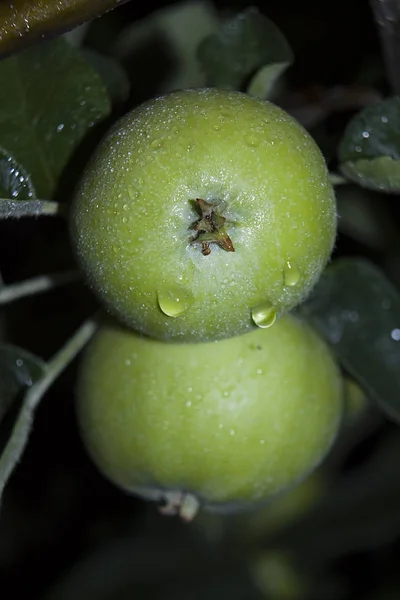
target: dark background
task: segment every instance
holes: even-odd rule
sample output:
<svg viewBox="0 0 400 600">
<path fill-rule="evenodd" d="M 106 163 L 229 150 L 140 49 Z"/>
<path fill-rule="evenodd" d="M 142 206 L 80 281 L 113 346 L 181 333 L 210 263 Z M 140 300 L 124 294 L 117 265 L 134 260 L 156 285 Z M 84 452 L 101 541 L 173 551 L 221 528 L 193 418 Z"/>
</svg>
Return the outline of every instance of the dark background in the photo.
<svg viewBox="0 0 400 600">
<path fill-rule="evenodd" d="M 79 592 L 59 598 L 103 598 L 91 592 L 91 587 L 112 580 L 112 573 L 120 568 L 135 579 L 104 598 L 210 598 L 214 595 L 233 598 L 258 598 L 258 592 L 252 587 L 240 558 L 246 549 L 232 548 L 230 558 L 199 527 L 192 527 L 158 516 L 155 508 L 116 489 L 101 476 L 90 462 L 79 439 L 74 416 L 74 384 L 77 366 L 76 361 L 52 387 L 40 405 L 28 447 L 6 490 L 0 514 L 0 596 L 35 599 L 44 598 L 49 589 L 94 553 L 103 552 L 104 558 L 80 580 Z M 288 74 L 288 89 L 312 100 L 325 88 L 338 85 L 351 86 L 356 82 L 367 82 L 384 94 L 388 93 L 378 38 L 367 0 L 338 0 L 334 2 L 271 0 L 267 2 L 215 2 L 219 9 L 233 12 L 254 4 L 281 28 L 293 48 L 296 59 Z M 78 283 L 37 297 L 16 302 L 0 311 L 0 329 L 6 339 L 47 359 L 57 350 L 97 305 L 88 290 Z M 40 274 L 73 267 L 74 262 L 68 243 L 68 231 L 62 219 L 39 219 L 0 222 L 0 269 L 7 284 Z M 391 580 L 399 558 L 397 541 L 376 548 L 344 555 L 328 564 L 331 573 L 338 574 L 343 587 L 331 587 L 332 599 L 365 598 L 369 592 L 383 588 Z M 93 26 L 93 30 L 116 30 L 171 2 L 152 2 L 142 3 L 131 2 L 106 15 Z M 364 255 L 383 266 L 390 277 L 394 279 L 396 268 L 391 257 L 340 232 L 335 256 Z M 334 147 L 352 111 L 344 110 L 331 115 L 314 133 L 331 165 L 335 166 Z M 354 450 L 345 462 L 343 469 L 350 469 L 362 462 L 392 426 L 384 422 L 364 444 Z M 391 218 L 398 221 L 397 199 L 374 195 Z M 11 413 L 0 429 L 0 443 L 4 443 L 15 413 Z M 327 592 L 321 592 L 320 599 L 325 600 Z M 158 587 L 153 581 L 160 576 Z"/>
</svg>

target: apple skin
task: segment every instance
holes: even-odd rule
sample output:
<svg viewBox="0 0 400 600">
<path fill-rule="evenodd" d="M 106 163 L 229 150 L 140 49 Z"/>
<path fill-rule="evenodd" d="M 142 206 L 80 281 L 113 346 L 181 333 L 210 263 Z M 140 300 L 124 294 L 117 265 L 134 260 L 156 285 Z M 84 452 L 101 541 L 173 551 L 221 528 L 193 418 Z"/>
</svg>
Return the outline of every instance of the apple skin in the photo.
<svg viewBox="0 0 400 600">
<path fill-rule="evenodd" d="M 112 321 L 101 326 L 84 353 L 77 384 L 77 414 L 82 438 L 95 464 L 113 482 L 125 490 L 159 501 L 184 493 L 193 496 L 199 504 L 210 510 L 242 510 L 288 489 L 304 479 L 324 458 L 335 438 L 342 416 L 342 377 L 328 347 L 309 326 L 290 315 L 283 315 L 271 329 L 259 329 L 241 336 L 202 344 L 171 344 L 143 336 Z"/>
<path fill-rule="evenodd" d="M 300 303 L 313 288 L 328 260 L 335 240 L 337 219 L 335 199 L 325 162 L 315 142 L 299 123 L 277 106 L 233 91 L 198 89 L 180 91 L 153 99 L 124 116 L 111 130 L 99 146 L 84 175 L 73 203 L 70 219 L 73 247 L 89 283 L 101 301 L 115 316 L 136 330 L 159 339 L 202 342 L 241 334 L 254 328 L 252 308 L 269 308 L 278 315 Z M 226 220 L 226 229 L 236 251 L 229 252 L 212 243 L 208 257 L 202 254 L 200 244 L 191 244 L 191 226 L 198 217 L 193 205 L 198 198 L 217 204 Z M 160 298 L 171 304 L 175 316 L 160 309 Z"/>
</svg>

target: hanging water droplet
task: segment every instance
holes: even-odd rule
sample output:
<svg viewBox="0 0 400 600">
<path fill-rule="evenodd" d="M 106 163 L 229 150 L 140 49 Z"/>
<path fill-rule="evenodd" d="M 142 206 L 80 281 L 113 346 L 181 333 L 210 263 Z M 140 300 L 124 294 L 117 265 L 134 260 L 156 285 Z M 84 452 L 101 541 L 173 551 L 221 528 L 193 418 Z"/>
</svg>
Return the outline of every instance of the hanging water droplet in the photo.
<svg viewBox="0 0 400 600">
<path fill-rule="evenodd" d="M 253 322 L 260 328 L 267 328 L 273 325 L 276 319 L 276 312 L 273 306 L 269 303 L 265 303 L 256 307 L 252 309 L 251 314 Z"/>
<path fill-rule="evenodd" d="M 186 311 L 194 301 L 194 297 L 190 291 L 178 285 L 173 285 L 168 287 L 162 288 L 157 292 L 158 303 L 162 312 L 168 316 L 173 317 L 177 317 Z"/>
<path fill-rule="evenodd" d="M 391 338 L 395 341 L 400 341 L 400 329 L 398 328 L 394 329 L 393 329 L 391 333 Z"/>
<path fill-rule="evenodd" d="M 288 260 L 285 264 L 283 271 L 284 285 L 290 287 L 297 285 L 300 280 L 301 274 L 299 268 Z"/>
<path fill-rule="evenodd" d="M 251 147 L 257 147 L 259 144 L 259 140 L 254 135 L 250 135 L 245 138 L 245 140 L 246 144 Z"/>
</svg>

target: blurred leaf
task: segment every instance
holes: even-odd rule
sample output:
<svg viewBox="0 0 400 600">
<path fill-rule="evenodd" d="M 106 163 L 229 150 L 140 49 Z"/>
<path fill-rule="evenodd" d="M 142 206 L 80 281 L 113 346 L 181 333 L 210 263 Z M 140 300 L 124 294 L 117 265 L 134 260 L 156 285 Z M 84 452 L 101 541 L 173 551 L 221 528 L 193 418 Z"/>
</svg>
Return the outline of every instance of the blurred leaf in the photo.
<svg viewBox="0 0 400 600">
<path fill-rule="evenodd" d="M 30 353 L 23 349 L 10 345 L 4 344 L 0 344 L 0 421 L 18 394 L 23 388 L 30 387 L 35 381 L 39 379 L 44 372 L 45 368 L 45 364 L 42 359 Z"/>
<path fill-rule="evenodd" d="M 128 98 L 130 91 L 130 83 L 127 75 L 125 71 L 115 59 L 102 55 L 94 50 L 85 48 L 83 51 L 84 56 L 93 69 L 97 71 L 106 87 L 111 99 L 114 104 L 124 103 Z"/>
<path fill-rule="evenodd" d="M 36 193 L 29 176 L 23 167 L 17 163 L 9 153 L 0 147 L 0 197 L 3 198 L 22 200 L 36 199 Z"/>
<path fill-rule="evenodd" d="M 344 421 L 345 425 L 353 424 L 355 420 L 356 420 L 365 413 L 369 406 L 368 399 L 363 389 L 352 378 L 345 376 L 344 381 L 345 416 Z"/>
<path fill-rule="evenodd" d="M 375 399 L 386 414 L 400 422 L 400 294 L 377 267 L 365 260 L 343 259 L 337 261 L 326 269 L 310 298 L 300 307 L 300 311 L 332 346 L 342 364 L 371 398 Z"/>
<path fill-rule="evenodd" d="M 247 94 L 261 98 L 271 98 L 276 91 L 277 81 L 290 64 L 289 62 L 283 62 L 267 65 L 258 70 L 256 74 L 252 78 L 246 90 Z"/>
<path fill-rule="evenodd" d="M 386 202 L 377 202 L 375 193 L 363 188 L 352 185 L 340 186 L 336 191 L 338 213 L 340 217 L 338 224 L 339 230 L 360 243 L 378 250 L 385 251 L 391 246 L 398 236 L 398 230 L 394 221 L 392 215 Z"/>
<path fill-rule="evenodd" d="M 0 2 L 0 56 L 19 50 L 26 45 L 41 39 L 47 34 L 51 35 L 58 34 L 73 28 L 84 21 L 92 19 L 109 10 L 126 2 L 127 0 L 84 0 L 13 0 L 13 2 Z"/>
<path fill-rule="evenodd" d="M 296 554 L 301 557 L 302 563 L 316 570 L 320 566 L 337 557 L 359 552 L 363 553 L 396 540 L 400 532 L 400 481 L 398 475 L 398 460 L 400 449 L 400 431 L 396 428 L 387 432 L 364 464 L 343 475 L 334 485 L 322 504 L 302 521 L 295 524 L 291 530 L 286 532 L 285 543 L 293 547 L 297 546 Z"/>
<path fill-rule="evenodd" d="M 365 108 L 354 117 L 347 126 L 338 151 L 341 170 L 346 177 L 364 187 L 389 192 L 398 192 L 400 188 L 400 97 L 393 97 Z"/>
<path fill-rule="evenodd" d="M 74 151 L 90 128 L 110 113 L 110 101 L 106 90 L 98 74 L 90 67 L 77 50 L 73 48 L 64 40 L 59 39 L 52 42 L 42 43 L 0 63 L 0 138 L 3 145 L 30 174 L 39 197 L 48 199 L 53 195 L 60 175 Z"/>
<path fill-rule="evenodd" d="M 267 598 L 283 600 L 300 600 L 309 598 L 310 594 L 307 583 L 303 574 L 296 567 L 290 556 L 282 552 L 274 551 L 268 551 L 259 555 L 250 566 L 250 574 L 255 585 Z"/>
<path fill-rule="evenodd" d="M 199 87 L 206 84 L 198 62 L 196 53 L 199 43 L 218 27 L 219 23 L 214 5 L 207 0 L 195 0 L 175 3 L 167 8 L 153 12 L 150 16 L 127 27 L 120 35 L 115 45 L 114 54 L 127 70 L 131 79 L 133 96 L 137 102 L 147 99 L 153 95 L 187 87 Z"/>
<path fill-rule="evenodd" d="M 250 80 L 250 90 L 257 94 L 268 92 L 279 74 L 293 61 L 292 51 L 285 38 L 276 25 L 255 8 L 250 8 L 234 17 L 224 22 L 217 33 L 211 35 L 201 43 L 198 49 L 198 57 L 210 85 L 223 88 L 238 89 L 243 89 Z M 264 71 L 265 66 L 271 67 Z"/>
<path fill-rule="evenodd" d="M 374 190 L 396 193 L 400 192 L 400 160 L 394 160 L 390 157 L 381 157 L 374 159 L 364 159 L 354 162 L 350 161 L 346 163 L 341 164 L 340 168 L 342 172 L 349 180 L 353 181 L 361 186 Z"/>
</svg>

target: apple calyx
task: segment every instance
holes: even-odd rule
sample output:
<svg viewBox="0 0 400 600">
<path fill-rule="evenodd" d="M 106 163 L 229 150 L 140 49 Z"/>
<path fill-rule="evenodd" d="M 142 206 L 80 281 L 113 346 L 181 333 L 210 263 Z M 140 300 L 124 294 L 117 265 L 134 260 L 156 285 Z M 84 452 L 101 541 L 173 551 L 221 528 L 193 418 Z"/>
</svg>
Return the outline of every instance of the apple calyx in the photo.
<svg viewBox="0 0 400 600">
<path fill-rule="evenodd" d="M 197 514 L 200 506 L 199 500 L 192 494 L 180 491 L 171 491 L 163 493 L 163 498 L 164 504 L 158 508 L 159 513 L 165 516 L 173 516 L 178 515 L 184 522 L 191 522 Z"/>
<path fill-rule="evenodd" d="M 206 256 L 211 253 L 210 244 L 215 243 L 225 250 L 231 252 L 235 251 L 232 241 L 226 231 L 225 226 L 226 219 L 218 210 L 218 206 L 203 199 L 196 198 L 196 209 L 201 217 L 195 221 L 191 227 L 196 233 L 190 240 L 191 243 L 200 243 L 202 247 L 202 254 Z"/>
</svg>

